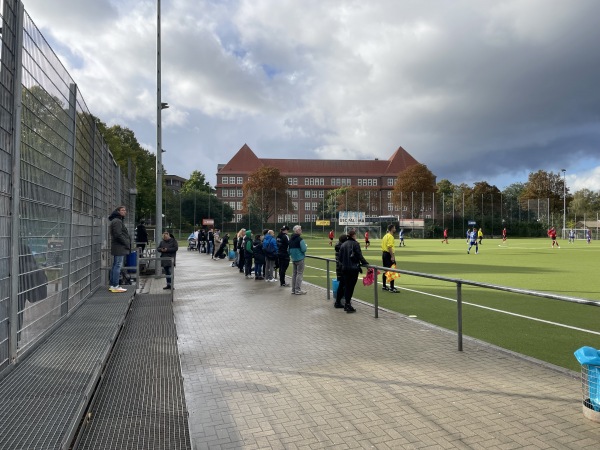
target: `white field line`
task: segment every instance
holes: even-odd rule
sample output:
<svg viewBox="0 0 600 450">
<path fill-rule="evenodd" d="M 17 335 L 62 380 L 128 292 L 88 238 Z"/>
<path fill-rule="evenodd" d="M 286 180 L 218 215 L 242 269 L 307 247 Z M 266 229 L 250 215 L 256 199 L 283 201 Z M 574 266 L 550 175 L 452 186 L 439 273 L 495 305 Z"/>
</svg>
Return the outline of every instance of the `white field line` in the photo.
<svg viewBox="0 0 600 450">
<path fill-rule="evenodd" d="M 538 322 L 573 330 L 583 332 L 600 336 L 600 332 L 594 331 L 559 323 L 515 313 L 481 305 L 463 301 L 462 304 L 491 311 L 516 317 L 527 319 Z M 441 296 L 399 286 L 396 286 L 396 288 L 444 300 L 456 303 L 458 301 L 452 298 Z M 308 268 L 325 272 L 327 270 L 307 265 Z M 381 284 L 378 280 L 376 284 Z"/>
</svg>

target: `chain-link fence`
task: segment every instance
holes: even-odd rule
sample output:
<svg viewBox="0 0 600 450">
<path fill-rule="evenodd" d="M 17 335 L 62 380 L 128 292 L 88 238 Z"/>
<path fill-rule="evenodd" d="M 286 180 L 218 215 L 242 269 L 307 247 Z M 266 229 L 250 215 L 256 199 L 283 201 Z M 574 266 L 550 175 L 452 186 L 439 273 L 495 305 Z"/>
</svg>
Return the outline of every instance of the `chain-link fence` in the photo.
<svg viewBox="0 0 600 450">
<path fill-rule="evenodd" d="M 135 173 L 122 174 L 97 128 L 77 86 L 24 9 L 22 3 L 16 0 L 2 0 L 2 41 L 0 70 L 0 372 L 37 342 L 103 283 L 105 276 L 101 268 L 108 254 L 101 249 L 108 247 L 108 215 L 119 205 L 125 205 L 129 211 L 135 211 Z M 133 230 L 134 216 L 127 218 L 128 229 Z"/>
</svg>

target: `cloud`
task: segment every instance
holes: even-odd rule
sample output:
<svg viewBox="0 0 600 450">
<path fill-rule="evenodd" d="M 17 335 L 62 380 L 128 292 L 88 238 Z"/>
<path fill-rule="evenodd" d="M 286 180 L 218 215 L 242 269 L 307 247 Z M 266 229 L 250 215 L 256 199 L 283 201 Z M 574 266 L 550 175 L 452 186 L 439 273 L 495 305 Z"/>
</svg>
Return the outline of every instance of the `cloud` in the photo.
<svg viewBox="0 0 600 450">
<path fill-rule="evenodd" d="M 526 181 L 528 171 L 567 169 L 568 176 L 580 178 L 591 168 L 599 165 L 600 59 L 595 43 L 600 41 L 600 30 L 596 25 L 600 4 L 593 0 L 553 4 L 551 9 L 542 0 L 462 1 L 449 2 L 441 0 L 364 2 L 360 1 L 307 0 L 302 2 L 266 0 L 212 1 L 173 0 L 162 4 L 162 98 L 172 106 L 163 112 L 163 141 L 169 151 L 163 158 L 169 172 L 184 176 L 199 169 L 213 182 L 217 164 L 226 162 L 246 142 L 261 157 L 283 157 L 300 154 L 305 158 L 387 158 L 401 145 L 438 175 L 456 183 L 486 180 L 501 188 L 515 181 Z M 91 111 L 102 119 L 131 127 L 142 142 L 153 142 L 156 113 L 156 1 L 30 0 L 26 6 L 39 26 L 48 35 L 82 92 Z M 587 167 L 578 167 L 576 160 L 586 159 Z"/>
</svg>

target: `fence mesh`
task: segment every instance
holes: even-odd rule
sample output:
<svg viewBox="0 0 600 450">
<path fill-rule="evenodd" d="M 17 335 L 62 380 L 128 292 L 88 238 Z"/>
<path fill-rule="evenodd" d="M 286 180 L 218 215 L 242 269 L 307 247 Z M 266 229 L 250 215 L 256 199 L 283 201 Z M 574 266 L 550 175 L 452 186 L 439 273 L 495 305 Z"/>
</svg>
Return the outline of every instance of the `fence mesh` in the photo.
<svg viewBox="0 0 600 450">
<path fill-rule="evenodd" d="M 107 217 L 116 206 L 125 205 L 130 212 L 135 210 L 135 173 L 122 174 L 100 134 L 76 84 L 19 2 L 15 0 L 2 0 L 2 44 L 0 66 L 0 372 L 22 351 L 42 337 L 56 323 L 90 295 L 103 282 L 102 267 L 103 249 L 108 247 Z M 14 283 L 10 275 L 18 267 L 18 283 Z M 134 215 L 127 219 L 128 228 L 133 229 Z M 13 212 L 18 213 L 18 220 L 13 221 Z"/>
</svg>

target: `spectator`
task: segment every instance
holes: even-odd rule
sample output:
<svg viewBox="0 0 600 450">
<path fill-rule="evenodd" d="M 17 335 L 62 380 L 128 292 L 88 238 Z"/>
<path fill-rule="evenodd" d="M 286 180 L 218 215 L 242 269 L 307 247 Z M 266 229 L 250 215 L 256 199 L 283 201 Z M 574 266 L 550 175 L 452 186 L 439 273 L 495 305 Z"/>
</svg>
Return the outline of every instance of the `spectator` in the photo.
<svg viewBox="0 0 600 450">
<path fill-rule="evenodd" d="M 124 223 L 124 218 L 127 213 L 125 206 L 118 206 L 109 217 L 110 224 L 109 227 L 111 239 L 111 253 L 113 256 L 113 263 L 110 274 L 110 292 L 119 293 L 128 291 L 126 289 L 119 286 L 120 273 L 126 255 L 130 254 L 131 248 L 131 239 Z"/>
<path fill-rule="evenodd" d="M 276 260 L 278 255 L 278 249 L 277 242 L 275 238 L 273 230 L 268 230 L 267 234 L 265 234 L 263 242 L 263 249 L 265 257 L 265 262 L 266 266 L 265 273 L 266 281 L 270 282 L 274 282 L 276 281 L 274 269 Z"/>
<path fill-rule="evenodd" d="M 290 257 L 288 253 L 289 239 L 288 233 L 289 229 L 288 225 L 284 225 L 281 229 L 280 233 L 277 237 L 278 253 L 279 275 L 280 287 L 291 287 L 286 281 L 286 272 L 289 266 L 290 261 Z"/>
<path fill-rule="evenodd" d="M 162 236 L 162 239 L 157 248 L 157 250 L 161 255 L 161 267 L 163 268 L 166 278 L 167 285 L 162 289 L 172 289 L 171 281 L 172 269 L 175 265 L 176 252 L 178 251 L 178 244 L 176 239 L 169 232 L 165 231 Z M 173 258 L 173 260 L 168 259 L 166 258 Z"/>
<path fill-rule="evenodd" d="M 339 242 L 335 246 L 336 272 L 338 283 L 338 288 L 334 305 L 335 308 L 345 308 L 341 301 L 344 296 L 344 280 L 343 269 L 342 264 L 339 257 L 339 253 L 342 245 L 347 241 L 348 237 L 345 233 L 339 236 Z"/>
<path fill-rule="evenodd" d="M 356 231 L 352 229 L 348 231 L 347 240 L 340 246 L 339 257 L 342 267 L 344 283 L 344 296 L 345 300 L 344 309 L 347 313 L 353 313 L 356 311 L 351 302 L 352 297 L 358 277 L 359 273 L 362 272 L 361 265 L 367 265 L 368 263 L 363 257 L 360 246 L 356 240 Z"/>
<path fill-rule="evenodd" d="M 305 264 L 305 254 L 307 250 L 306 242 L 301 238 L 302 230 L 301 225 L 296 225 L 292 228 L 294 233 L 289 242 L 288 252 L 293 265 L 292 288 L 291 294 L 298 295 L 303 295 L 307 293 L 301 289 Z"/>
</svg>

